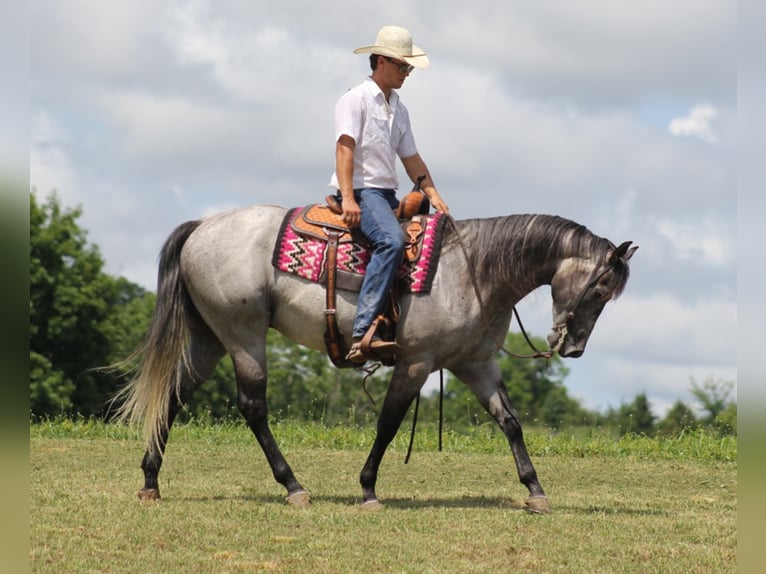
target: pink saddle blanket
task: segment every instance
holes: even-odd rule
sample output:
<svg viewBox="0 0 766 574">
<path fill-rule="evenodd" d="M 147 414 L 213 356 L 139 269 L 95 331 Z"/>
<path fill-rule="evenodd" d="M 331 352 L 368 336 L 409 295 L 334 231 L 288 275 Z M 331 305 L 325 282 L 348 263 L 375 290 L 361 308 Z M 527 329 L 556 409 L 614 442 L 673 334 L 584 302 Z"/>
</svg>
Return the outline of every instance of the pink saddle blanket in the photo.
<svg viewBox="0 0 766 574">
<path fill-rule="evenodd" d="M 326 282 L 326 274 L 327 242 L 297 233 L 293 221 L 300 215 L 302 208 L 295 208 L 288 211 L 281 226 L 275 247 L 272 260 L 274 267 L 281 271 L 293 274 L 311 281 L 321 283 Z M 399 275 L 405 291 L 412 293 L 429 293 L 438 264 L 442 236 L 446 219 L 439 212 L 428 216 L 422 216 L 425 220 L 425 225 L 420 252 L 416 260 L 402 264 L 399 270 Z M 370 248 L 356 242 L 348 241 L 339 244 L 337 254 L 337 288 L 352 291 L 358 291 L 370 259 Z"/>
</svg>

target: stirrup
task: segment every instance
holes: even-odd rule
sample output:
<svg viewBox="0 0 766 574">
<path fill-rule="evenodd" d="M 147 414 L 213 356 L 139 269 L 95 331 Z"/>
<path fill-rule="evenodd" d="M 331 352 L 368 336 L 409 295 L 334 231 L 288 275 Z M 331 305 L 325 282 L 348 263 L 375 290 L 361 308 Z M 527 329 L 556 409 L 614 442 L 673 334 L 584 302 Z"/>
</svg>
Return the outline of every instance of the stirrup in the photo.
<svg viewBox="0 0 766 574">
<path fill-rule="evenodd" d="M 349 351 L 345 356 L 345 360 L 355 364 L 364 364 L 368 359 L 367 355 L 362 351 L 362 347 L 361 342 L 357 342 L 352 345 Z"/>
</svg>

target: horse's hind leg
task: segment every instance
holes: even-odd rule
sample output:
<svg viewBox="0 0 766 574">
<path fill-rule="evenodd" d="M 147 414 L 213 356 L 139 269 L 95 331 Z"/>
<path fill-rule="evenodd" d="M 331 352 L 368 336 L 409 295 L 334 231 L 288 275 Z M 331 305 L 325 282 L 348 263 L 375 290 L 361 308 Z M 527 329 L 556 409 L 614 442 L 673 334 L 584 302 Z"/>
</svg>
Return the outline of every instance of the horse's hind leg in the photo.
<svg viewBox="0 0 766 574">
<path fill-rule="evenodd" d="M 413 366 L 407 367 L 397 366 L 392 377 L 377 423 L 377 430 L 374 442 L 366 462 L 360 475 L 360 481 L 363 497 L 362 505 L 371 508 L 379 507 L 379 502 L 375 490 L 379 468 L 386 450 L 398 431 L 409 407 L 419 392 L 428 375 L 428 371 L 425 367 L 419 368 Z"/>
<path fill-rule="evenodd" d="M 514 457 L 520 482 L 528 488 L 530 494 L 525 502 L 529 510 L 536 513 L 547 513 L 551 511 L 550 504 L 540 483 L 524 442 L 522 428 L 517 414 L 510 401 L 499 369 L 495 363 L 489 362 L 462 366 L 453 371 L 456 376 L 471 388 L 480 402 L 496 421 L 505 434 Z"/>
<path fill-rule="evenodd" d="M 137 495 L 143 500 L 155 500 L 160 498 L 158 478 L 171 426 L 180 411 L 189 399 L 195 389 L 210 376 L 217 364 L 225 353 L 224 348 L 207 327 L 202 325 L 194 326 L 190 325 L 190 338 L 188 350 L 191 370 L 186 367 L 182 367 L 180 390 L 180 398 L 173 390 L 170 402 L 166 426 L 161 430 L 158 446 L 151 441 L 144 455 L 141 465 L 144 475 L 144 485 Z"/>
<path fill-rule="evenodd" d="M 268 424 L 268 416 L 266 399 L 267 379 L 265 364 L 265 335 L 258 346 L 248 350 L 241 350 L 232 354 L 238 387 L 238 406 L 248 425 L 254 434 L 266 457 L 275 479 L 287 489 L 287 502 L 296 506 L 306 506 L 310 502 L 308 494 L 295 477 L 293 472 L 275 441 Z"/>
</svg>

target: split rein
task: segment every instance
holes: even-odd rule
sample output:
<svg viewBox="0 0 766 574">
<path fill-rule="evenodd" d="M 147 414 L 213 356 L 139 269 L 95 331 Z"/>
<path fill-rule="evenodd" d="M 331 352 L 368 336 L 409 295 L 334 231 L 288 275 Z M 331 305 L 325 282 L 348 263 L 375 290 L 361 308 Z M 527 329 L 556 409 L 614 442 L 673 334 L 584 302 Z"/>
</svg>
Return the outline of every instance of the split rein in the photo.
<svg viewBox="0 0 766 574">
<path fill-rule="evenodd" d="M 575 317 L 575 313 L 587 294 L 611 267 L 607 267 L 598 273 L 596 268 L 591 278 L 576 300 L 574 305 L 566 314 L 563 322 L 553 326 L 552 331 L 558 334 L 558 339 L 552 347 L 545 351 L 538 350 L 526 332 L 516 307 L 512 308 L 513 316 L 515 316 L 524 339 L 534 352 L 530 354 L 518 354 L 511 351 L 502 344 L 493 339 L 498 351 L 515 358 L 521 359 L 550 358 L 559 351 L 568 334 L 568 323 Z M 472 285 L 478 302 L 483 323 L 488 333 L 492 334 L 492 326 L 487 316 L 483 300 L 476 276 L 476 271 L 473 266 L 462 238 L 452 215 L 446 214 L 447 222 L 456 236 L 467 265 Z M 442 452 L 444 381 L 443 369 L 440 370 L 439 414 L 438 429 L 438 450 Z M 420 392 L 417 393 L 408 448 L 404 463 L 408 463 L 412 451 L 420 401 Z M 363 381 L 363 388 L 374 406 L 375 402 L 366 388 L 366 381 L 381 365 L 379 363 L 369 368 L 359 368 L 367 373 Z"/>
<path fill-rule="evenodd" d="M 568 314 L 565 322 L 554 326 L 553 330 L 560 334 L 555 346 L 545 351 L 538 350 L 527 334 L 515 305 L 512 310 L 524 339 L 534 352 L 530 354 L 523 355 L 512 352 L 502 344 L 493 339 L 498 350 L 512 357 L 521 359 L 550 358 L 559 350 L 567 335 L 567 323 L 574 315 L 573 311 Z M 478 284 L 476 276 L 476 271 L 472 264 L 461 235 L 452 216 L 446 215 L 447 221 L 456 236 L 468 268 L 469 276 L 479 305 L 481 317 L 487 330 L 491 335 L 492 327 L 486 313 L 485 307 Z"/>
<path fill-rule="evenodd" d="M 568 313 L 565 323 L 553 326 L 553 330 L 559 334 L 558 342 L 550 349 L 545 351 L 538 350 L 527 334 L 515 305 L 512 310 L 525 340 L 532 350 L 532 354 L 523 355 L 512 352 L 502 344 L 493 339 L 498 350 L 512 357 L 521 359 L 550 358 L 559 350 L 567 335 L 567 323 L 574 315 L 574 310 Z M 469 274 L 476 297 L 479 304 L 481 316 L 488 333 L 492 334 L 492 327 L 487 315 L 473 266 L 462 238 L 454 219 L 451 215 L 445 214 L 446 220 L 456 237 L 468 267 Z M 443 369 L 440 369 L 438 434 L 438 449 L 440 453 L 443 448 L 443 412 L 444 390 L 444 376 Z M 416 396 L 409 442 L 404 464 L 408 464 L 412 451 L 419 408 L 420 398 L 420 392 Z M 366 383 L 368 378 L 382 365 L 378 363 L 369 368 L 359 368 L 367 373 L 363 380 L 363 389 L 374 406 L 375 402 L 367 389 Z M 577 304 L 582 300 L 583 294 Z"/>
</svg>

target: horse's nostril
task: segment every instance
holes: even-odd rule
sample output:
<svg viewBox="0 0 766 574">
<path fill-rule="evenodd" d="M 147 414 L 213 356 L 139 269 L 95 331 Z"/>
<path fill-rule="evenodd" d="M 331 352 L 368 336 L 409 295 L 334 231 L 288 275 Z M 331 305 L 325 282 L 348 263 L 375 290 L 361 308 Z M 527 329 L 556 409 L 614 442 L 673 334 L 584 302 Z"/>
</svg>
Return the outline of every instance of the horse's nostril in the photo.
<svg viewBox="0 0 766 574">
<path fill-rule="evenodd" d="M 584 351 L 580 350 L 574 350 L 565 354 L 566 357 L 573 358 L 578 358 L 582 356 Z"/>
</svg>

